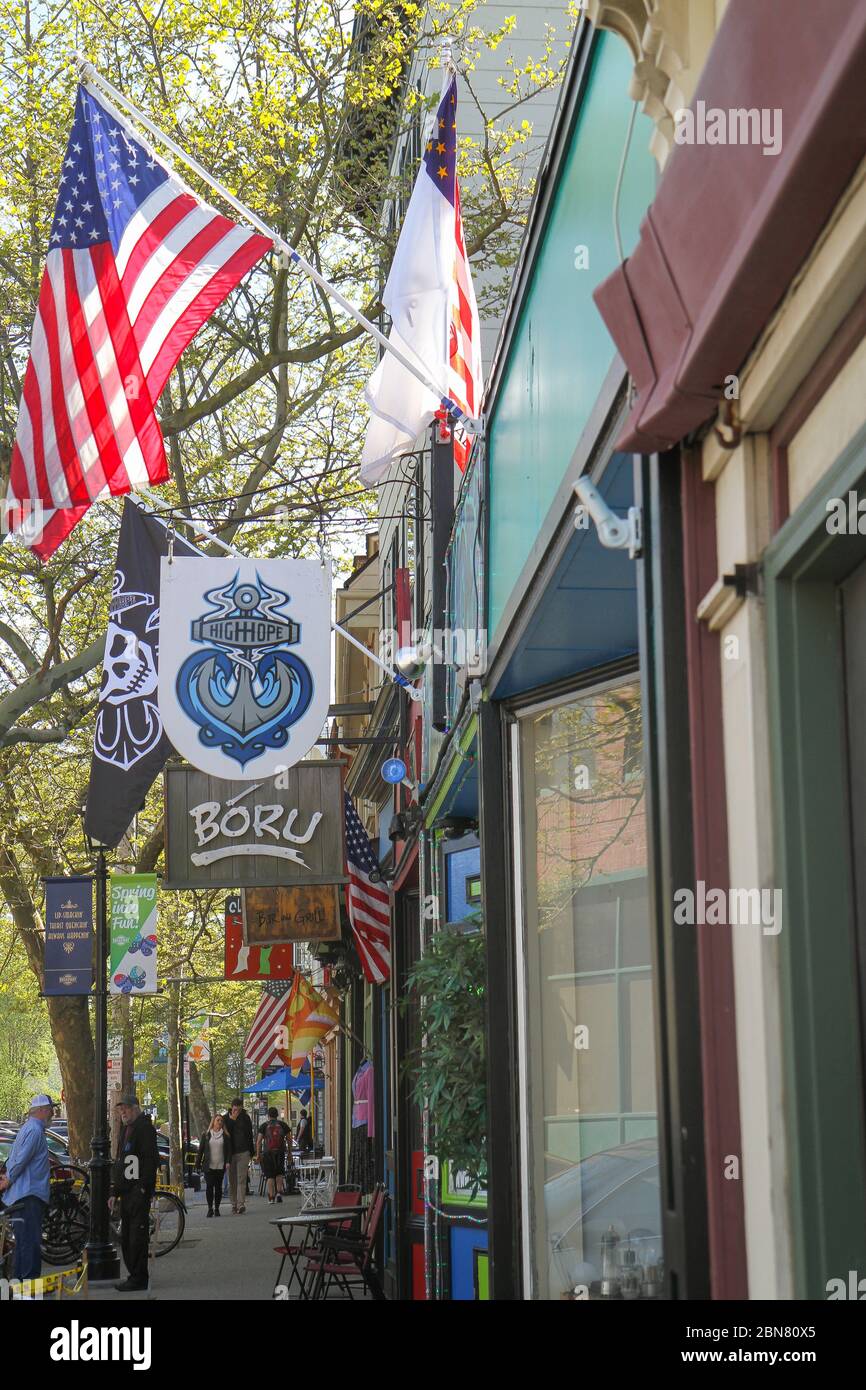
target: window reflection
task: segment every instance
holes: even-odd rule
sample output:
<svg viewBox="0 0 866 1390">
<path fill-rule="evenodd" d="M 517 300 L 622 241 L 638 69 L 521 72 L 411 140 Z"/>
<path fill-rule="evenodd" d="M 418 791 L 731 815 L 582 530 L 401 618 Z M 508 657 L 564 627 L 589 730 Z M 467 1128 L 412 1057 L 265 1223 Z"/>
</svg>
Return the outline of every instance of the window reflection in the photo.
<svg viewBox="0 0 866 1390">
<path fill-rule="evenodd" d="M 662 1269 L 652 989 L 646 879 L 646 828 L 639 684 L 637 680 L 577 697 L 521 718 L 522 844 L 527 975 L 526 1004 L 532 1188 L 537 1292 L 554 1300 L 576 1285 L 588 1285 L 591 1297 L 644 1298 L 659 1296 Z"/>
</svg>

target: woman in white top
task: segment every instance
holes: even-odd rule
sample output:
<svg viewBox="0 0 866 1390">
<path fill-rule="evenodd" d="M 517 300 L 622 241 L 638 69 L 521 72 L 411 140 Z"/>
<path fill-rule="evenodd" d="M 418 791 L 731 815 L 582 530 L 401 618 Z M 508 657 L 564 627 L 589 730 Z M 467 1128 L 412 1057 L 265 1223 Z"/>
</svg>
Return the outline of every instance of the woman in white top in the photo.
<svg viewBox="0 0 866 1390">
<path fill-rule="evenodd" d="M 217 1112 L 211 1121 L 209 1128 L 201 1137 L 198 1152 L 196 1166 L 199 1171 L 204 1171 L 206 1184 L 207 1210 L 207 1217 L 220 1215 L 220 1206 L 225 1170 L 231 1158 L 231 1139 L 223 1124 L 223 1117 Z"/>
</svg>

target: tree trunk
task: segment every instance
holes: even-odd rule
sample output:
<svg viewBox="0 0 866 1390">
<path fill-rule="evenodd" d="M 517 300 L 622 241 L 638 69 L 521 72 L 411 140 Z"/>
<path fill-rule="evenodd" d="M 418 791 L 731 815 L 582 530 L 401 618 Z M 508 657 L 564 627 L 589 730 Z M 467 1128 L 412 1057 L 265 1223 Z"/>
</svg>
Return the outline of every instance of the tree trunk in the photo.
<svg viewBox="0 0 866 1390">
<path fill-rule="evenodd" d="M 180 986 L 175 982 L 169 986 L 169 1004 L 167 1025 L 168 1036 L 167 1090 L 170 1155 L 170 1182 L 183 1185 L 183 1152 L 181 1118 L 181 1097 L 178 1083 L 180 1052 Z"/>
<path fill-rule="evenodd" d="M 214 1114 L 216 1111 L 218 1102 L 217 1099 L 216 1074 L 215 1049 L 213 1038 L 209 1037 L 210 1063 L 211 1103 Z"/>
<path fill-rule="evenodd" d="M 212 1116 L 203 1088 L 200 1074 L 196 1063 L 190 1061 L 190 1091 L 189 1096 L 190 1114 L 193 1133 L 192 1137 L 199 1137 L 209 1126 Z"/>
<path fill-rule="evenodd" d="M 60 1067 L 69 1128 L 69 1150 L 72 1155 L 85 1162 L 89 1161 L 94 1124 L 94 1048 L 87 999 L 82 996 L 56 997 L 47 999 L 52 1038 Z"/>
</svg>

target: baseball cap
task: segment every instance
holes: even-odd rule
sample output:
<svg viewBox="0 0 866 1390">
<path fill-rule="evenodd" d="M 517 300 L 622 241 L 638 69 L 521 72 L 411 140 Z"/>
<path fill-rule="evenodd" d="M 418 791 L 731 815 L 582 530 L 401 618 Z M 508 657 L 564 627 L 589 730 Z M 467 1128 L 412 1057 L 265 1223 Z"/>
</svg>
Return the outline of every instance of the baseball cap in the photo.
<svg viewBox="0 0 866 1390">
<path fill-rule="evenodd" d="M 44 1093 L 41 1093 L 34 1096 L 29 1103 L 29 1109 L 33 1109 L 45 1106 L 51 1106 L 53 1109 L 54 1103 L 50 1096 Z"/>
<path fill-rule="evenodd" d="M 117 1102 L 117 1106 L 129 1106 L 138 1105 L 139 1101 L 135 1092 L 126 1092 L 122 1094 Z"/>
</svg>

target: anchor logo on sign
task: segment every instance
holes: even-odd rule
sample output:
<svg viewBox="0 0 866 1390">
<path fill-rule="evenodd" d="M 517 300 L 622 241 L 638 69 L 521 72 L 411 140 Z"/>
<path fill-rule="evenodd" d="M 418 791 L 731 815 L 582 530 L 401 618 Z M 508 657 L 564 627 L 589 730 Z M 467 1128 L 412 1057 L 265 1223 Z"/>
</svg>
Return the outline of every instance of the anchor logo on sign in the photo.
<svg viewBox="0 0 866 1390">
<path fill-rule="evenodd" d="M 285 610 L 289 595 L 264 583 L 258 573 L 255 582 L 239 582 L 237 573 L 229 585 L 207 592 L 204 597 L 212 608 L 191 624 L 191 639 L 206 646 L 183 661 L 176 682 L 178 701 L 186 714 L 200 726 L 199 740 L 207 747 L 216 747 L 243 767 L 267 749 L 285 747 L 291 726 L 306 712 L 313 696 L 313 678 L 306 664 L 287 648 L 300 640 L 300 625 L 287 617 Z"/>
</svg>

